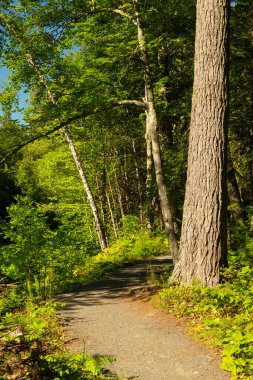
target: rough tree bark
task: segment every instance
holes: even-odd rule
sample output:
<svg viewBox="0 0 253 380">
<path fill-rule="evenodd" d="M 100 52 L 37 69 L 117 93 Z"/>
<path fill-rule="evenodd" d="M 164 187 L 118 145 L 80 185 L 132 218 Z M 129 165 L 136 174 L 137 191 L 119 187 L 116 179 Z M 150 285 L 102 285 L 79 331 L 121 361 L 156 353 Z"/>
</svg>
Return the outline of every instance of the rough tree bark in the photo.
<svg viewBox="0 0 253 380">
<path fill-rule="evenodd" d="M 157 115 L 155 106 L 153 90 L 149 64 L 149 59 L 146 44 L 145 33 L 141 19 L 141 13 L 138 0 L 133 0 L 135 11 L 135 17 L 138 35 L 138 40 L 142 63 L 143 67 L 145 88 L 146 120 L 146 135 L 150 136 L 152 147 L 152 155 L 154 164 L 157 187 L 160 201 L 160 205 L 164 223 L 165 229 L 167 235 L 174 264 L 178 261 L 178 245 L 175 233 L 171 207 L 166 188 L 162 165 L 159 136 Z"/>
<path fill-rule="evenodd" d="M 180 284 L 189 284 L 197 280 L 205 286 L 216 286 L 219 281 L 219 269 L 221 264 L 226 264 L 226 246 L 227 242 L 226 211 L 227 193 L 226 189 L 227 123 L 227 93 L 228 81 L 227 74 L 228 6 L 228 0 L 197 0 L 196 38 L 195 43 L 194 79 L 189 144 L 187 181 L 183 215 L 182 233 L 180 244 L 180 260 L 174 269 L 171 280 L 178 280 Z"/>
</svg>

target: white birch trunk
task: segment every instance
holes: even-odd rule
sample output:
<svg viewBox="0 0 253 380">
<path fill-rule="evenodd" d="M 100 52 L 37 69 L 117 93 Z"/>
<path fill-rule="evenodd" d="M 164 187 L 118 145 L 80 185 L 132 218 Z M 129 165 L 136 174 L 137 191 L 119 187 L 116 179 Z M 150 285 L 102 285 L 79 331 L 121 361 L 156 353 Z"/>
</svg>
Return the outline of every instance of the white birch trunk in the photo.
<svg viewBox="0 0 253 380">
<path fill-rule="evenodd" d="M 94 198 L 92 193 L 83 167 L 77 152 L 74 145 L 73 141 L 67 127 L 64 127 L 60 130 L 68 143 L 72 156 L 81 179 L 84 189 L 86 193 L 88 202 L 90 206 L 93 216 L 99 242 L 100 246 L 102 250 L 106 248 L 107 244 L 105 234 L 102 226 L 100 220 L 98 211 L 95 202 Z M 39 81 L 41 82 L 45 89 L 48 97 L 53 107 L 57 107 L 57 103 L 53 95 L 50 90 L 46 80 L 42 74 L 39 68 L 30 54 L 29 54 L 27 58 L 27 62 L 33 67 L 34 71 L 38 77 Z"/>
</svg>

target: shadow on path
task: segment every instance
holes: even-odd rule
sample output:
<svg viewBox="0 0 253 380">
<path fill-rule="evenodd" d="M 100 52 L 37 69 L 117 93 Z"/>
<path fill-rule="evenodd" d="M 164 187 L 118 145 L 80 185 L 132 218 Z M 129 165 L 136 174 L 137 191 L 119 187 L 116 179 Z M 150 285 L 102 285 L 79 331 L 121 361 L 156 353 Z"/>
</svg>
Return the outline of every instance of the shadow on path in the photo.
<svg viewBox="0 0 253 380">
<path fill-rule="evenodd" d="M 147 285 L 152 277 L 160 274 L 166 269 L 172 267 L 172 259 L 168 256 L 161 256 L 144 260 L 114 271 L 106 275 L 100 279 L 85 285 L 81 285 L 70 292 L 66 292 L 57 296 L 57 301 L 66 302 L 66 309 L 68 310 L 75 309 L 86 306 L 94 306 L 105 303 L 112 303 L 116 299 L 126 297 L 130 289 L 134 287 L 143 286 Z"/>
</svg>

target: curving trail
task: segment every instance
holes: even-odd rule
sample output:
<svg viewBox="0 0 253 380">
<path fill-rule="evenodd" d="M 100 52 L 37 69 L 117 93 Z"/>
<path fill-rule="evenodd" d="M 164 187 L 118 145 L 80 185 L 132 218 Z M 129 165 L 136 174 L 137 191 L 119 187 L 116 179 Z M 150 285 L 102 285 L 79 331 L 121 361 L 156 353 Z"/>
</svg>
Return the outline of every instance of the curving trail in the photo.
<svg viewBox="0 0 253 380">
<path fill-rule="evenodd" d="M 219 368 L 219 358 L 211 349 L 201 346 L 179 330 L 177 319 L 168 316 L 161 311 L 153 307 L 144 300 L 129 295 L 129 289 L 140 286 L 145 285 L 150 268 L 155 272 L 159 272 L 163 265 L 171 265 L 167 257 L 159 257 L 151 260 L 146 260 L 120 270 L 93 283 L 80 287 L 77 291 L 60 295 L 58 299 L 66 304 L 66 308 L 61 312 L 64 322 L 71 338 L 77 338 L 71 345 L 72 351 L 80 351 L 95 355 L 107 355 L 116 357 L 116 363 L 111 366 L 111 370 L 130 379 L 151 380 L 224 380 L 231 377 Z"/>
</svg>

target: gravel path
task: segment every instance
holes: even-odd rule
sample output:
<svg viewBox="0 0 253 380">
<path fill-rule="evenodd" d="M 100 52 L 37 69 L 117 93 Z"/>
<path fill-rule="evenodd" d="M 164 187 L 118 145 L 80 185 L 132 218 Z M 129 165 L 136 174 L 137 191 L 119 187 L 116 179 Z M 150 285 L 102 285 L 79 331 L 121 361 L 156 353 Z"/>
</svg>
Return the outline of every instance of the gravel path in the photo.
<svg viewBox="0 0 253 380">
<path fill-rule="evenodd" d="M 208 348 L 202 347 L 185 334 L 179 330 L 177 320 L 168 316 L 161 311 L 153 307 L 145 301 L 129 295 L 128 290 L 145 284 L 147 275 L 150 271 L 150 267 L 156 272 L 160 271 L 163 265 L 167 265 L 171 262 L 165 257 L 159 257 L 152 260 L 147 260 L 120 270 L 115 273 L 93 283 L 82 287 L 74 292 L 60 295 L 59 299 L 67 304 L 62 313 L 64 322 L 71 338 L 76 338 L 71 345 L 72 351 L 79 351 L 94 355 L 107 355 L 116 357 L 116 363 L 111 366 L 112 371 L 129 379 L 152 380 L 225 380 L 231 377 L 219 368 L 218 359 L 216 354 Z"/>
</svg>

